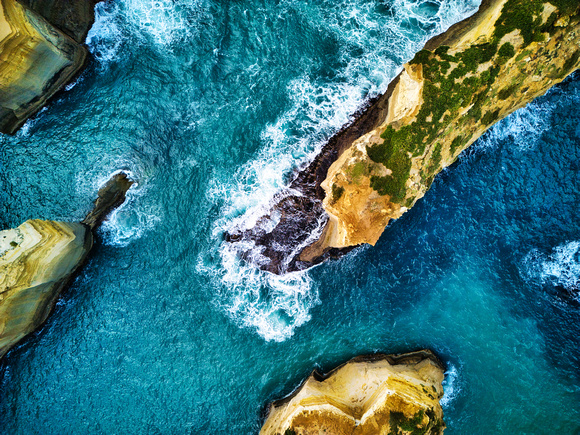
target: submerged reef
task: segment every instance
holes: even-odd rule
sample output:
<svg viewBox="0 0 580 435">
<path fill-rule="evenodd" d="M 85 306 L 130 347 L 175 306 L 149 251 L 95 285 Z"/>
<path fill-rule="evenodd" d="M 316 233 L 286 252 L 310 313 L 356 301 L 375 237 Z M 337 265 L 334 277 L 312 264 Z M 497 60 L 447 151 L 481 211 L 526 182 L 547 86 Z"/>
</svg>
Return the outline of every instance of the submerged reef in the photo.
<svg viewBox="0 0 580 435">
<path fill-rule="evenodd" d="M 26 120 L 40 110 L 52 96 L 72 80 L 85 64 L 88 52 L 83 44 L 87 33 L 94 21 L 94 0 L 0 0 L 0 133 L 14 134 Z"/>
<path fill-rule="evenodd" d="M 82 223 L 35 220 L 28 220 L 16 228 L 0 231 L 0 358 L 22 339 L 43 324 L 52 310 L 59 295 L 69 282 L 75 271 L 82 265 L 93 245 L 93 232 L 111 210 L 123 202 L 126 192 L 133 183 L 124 173 L 119 173 L 110 179 L 99 191 L 95 206 Z"/>
<path fill-rule="evenodd" d="M 233 229 L 226 235 L 226 241 L 239 244 L 242 257 L 264 269 L 278 274 L 307 268 L 328 258 L 338 256 L 361 244 L 375 244 L 390 221 L 399 217 L 425 195 L 437 174 L 455 161 L 460 153 L 474 142 L 492 125 L 544 93 L 580 66 L 580 3 L 576 0 L 483 0 L 478 12 L 428 41 L 390 84 L 386 92 L 368 103 L 348 126 L 332 137 L 312 163 L 296 175 L 288 188 L 280 193 L 270 211 L 251 228 Z"/>
<path fill-rule="evenodd" d="M 443 394 L 442 382 L 444 377 L 444 367 L 431 351 L 423 350 L 405 354 L 395 355 L 376 354 L 357 357 L 324 375 L 315 370 L 296 391 L 286 398 L 274 402 L 270 405 L 267 418 L 261 430 L 260 435 L 301 435 L 327 433 L 337 435 L 392 434 L 424 434 L 429 435 L 442 434 L 445 427 L 442 408 L 439 401 Z"/>
</svg>

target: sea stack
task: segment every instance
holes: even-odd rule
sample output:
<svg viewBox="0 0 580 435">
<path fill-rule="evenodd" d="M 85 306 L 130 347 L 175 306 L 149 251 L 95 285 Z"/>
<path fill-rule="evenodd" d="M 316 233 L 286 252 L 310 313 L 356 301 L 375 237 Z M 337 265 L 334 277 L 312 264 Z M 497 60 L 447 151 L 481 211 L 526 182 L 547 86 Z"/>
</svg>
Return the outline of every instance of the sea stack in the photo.
<svg viewBox="0 0 580 435">
<path fill-rule="evenodd" d="M 391 83 L 385 93 L 369 103 L 350 125 L 332 137 L 312 163 L 296 175 L 289 188 L 281 192 L 271 210 L 251 227 L 232 228 L 226 236 L 227 241 L 238 244 L 242 258 L 252 259 L 259 250 L 258 267 L 279 274 L 307 268 L 328 258 L 338 256 L 361 244 L 375 244 L 390 221 L 398 218 L 423 197 L 440 171 L 454 162 L 462 151 L 473 143 L 493 124 L 527 104 L 567 77 L 580 65 L 580 3 L 576 0 L 483 0 L 477 13 L 430 40 Z"/>
<path fill-rule="evenodd" d="M 14 134 L 26 120 L 40 110 L 52 96 L 72 80 L 85 64 L 88 52 L 83 44 L 87 33 L 94 21 L 94 1 L 34 0 L 0 0 L 0 133 Z"/>
<path fill-rule="evenodd" d="M 259 435 L 305 435 L 326 433 L 336 435 L 362 435 L 419 433 L 429 435 L 442 434 L 445 427 L 442 408 L 439 401 L 443 394 L 442 383 L 444 376 L 443 365 L 431 351 L 423 350 L 405 354 L 395 355 L 376 354 L 356 357 L 325 375 L 320 374 L 315 370 L 291 396 L 271 403 L 267 417 Z"/>
<path fill-rule="evenodd" d="M 94 208 L 83 222 L 61 222 L 38 220 L 28 220 L 16 228 L 0 231 L 0 358 L 22 339 L 43 324 L 52 310 L 59 295 L 69 282 L 74 273 L 82 265 L 93 245 L 93 231 L 111 210 L 122 203 L 132 183 L 124 173 L 118 173 L 100 189 Z"/>
</svg>

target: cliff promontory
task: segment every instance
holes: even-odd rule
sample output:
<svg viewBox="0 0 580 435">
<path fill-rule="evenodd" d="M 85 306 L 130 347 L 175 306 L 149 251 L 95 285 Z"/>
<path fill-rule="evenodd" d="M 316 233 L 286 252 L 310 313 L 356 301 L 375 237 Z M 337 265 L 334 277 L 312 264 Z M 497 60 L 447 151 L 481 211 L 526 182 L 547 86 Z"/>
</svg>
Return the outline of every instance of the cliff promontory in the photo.
<svg viewBox="0 0 580 435">
<path fill-rule="evenodd" d="M 28 220 L 16 228 L 0 231 L 0 358 L 19 341 L 42 325 L 50 314 L 59 295 L 69 282 L 72 275 L 84 261 L 93 245 L 93 231 L 111 210 L 122 203 L 132 183 L 124 173 L 118 173 L 100 189 L 94 208 L 82 223 L 35 220 Z"/>
<path fill-rule="evenodd" d="M 0 132 L 11 134 L 15 133 L 27 119 L 41 109 L 53 95 L 71 81 L 84 65 L 88 52 L 83 43 L 87 33 L 94 20 L 94 1 L 34 0 L 0 0 Z"/>
<path fill-rule="evenodd" d="M 254 258 L 259 250 L 259 266 L 274 273 L 303 269 L 364 243 L 375 244 L 389 222 L 399 217 L 427 192 L 437 174 L 455 161 L 460 153 L 484 133 L 490 126 L 544 93 L 580 66 L 580 3 L 576 0 L 483 0 L 477 13 L 429 41 L 392 82 L 385 93 L 369 103 L 355 120 L 332 138 L 313 162 L 298 174 L 287 190 L 281 193 L 270 211 L 251 228 L 235 228 L 225 237 L 228 241 L 239 244 L 242 257 Z"/>
<path fill-rule="evenodd" d="M 372 355 L 356 357 L 325 375 L 320 374 L 315 370 L 294 393 L 283 399 L 273 402 L 270 406 L 267 418 L 261 430 L 260 435 L 309 435 L 326 433 L 335 435 L 418 434 L 442 434 L 444 429 L 443 414 L 439 401 L 443 394 L 442 381 L 444 376 L 442 365 L 430 351 L 425 350 L 399 355 Z"/>
<path fill-rule="evenodd" d="M 46 320 L 59 294 L 78 265 L 82 263 L 92 246 L 93 241 L 92 234 L 87 227 L 79 223 L 74 223 L 34 220 L 29 220 L 16 228 L 0 232 L 0 358 L 4 355 L 11 347 L 34 330 Z"/>
</svg>

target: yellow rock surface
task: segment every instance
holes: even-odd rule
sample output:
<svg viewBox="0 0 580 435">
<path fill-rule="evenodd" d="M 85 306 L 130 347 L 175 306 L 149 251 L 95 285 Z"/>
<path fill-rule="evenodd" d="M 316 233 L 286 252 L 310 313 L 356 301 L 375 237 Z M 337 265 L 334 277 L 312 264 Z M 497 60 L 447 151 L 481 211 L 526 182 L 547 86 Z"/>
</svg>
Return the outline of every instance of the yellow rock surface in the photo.
<svg viewBox="0 0 580 435">
<path fill-rule="evenodd" d="M 325 375 L 314 371 L 292 395 L 271 404 L 267 418 L 261 430 L 260 435 L 311 435 L 315 434 L 350 435 L 407 434 L 414 430 L 424 434 L 442 434 L 444 429 L 443 414 L 439 401 L 443 394 L 442 381 L 444 376 L 442 365 L 429 350 L 400 355 L 373 355 L 357 357 Z"/>
<path fill-rule="evenodd" d="M 35 12 L 24 7 L 15 0 L 0 0 L 0 132 L 13 133 L 31 116 L 46 104 L 47 100 L 72 79 L 84 64 L 87 52 L 85 48 L 57 29 Z"/>
<path fill-rule="evenodd" d="M 24 337 L 36 329 L 45 321 L 53 307 L 57 297 L 73 272 L 82 262 L 92 245 L 92 234 L 84 224 L 36 220 L 28 220 L 18 227 L 0 232 L 0 358 L 13 346 Z"/>
<path fill-rule="evenodd" d="M 377 109 L 382 118 L 363 134 L 353 140 L 331 165 L 321 186 L 325 190 L 324 208 L 330 219 L 320 239 L 301 256 L 306 261 L 331 248 L 343 248 L 364 243 L 375 244 L 390 220 L 398 218 L 427 192 L 436 173 L 454 162 L 461 151 L 470 145 L 493 124 L 543 94 L 577 68 L 580 63 L 580 11 L 561 11 L 548 0 L 539 4 L 541 12 L 535 15 L 534 36 L 525 42 L 519 28 L 497 38 L 496 29 L 508 0 L 484 0 L 477 13 L 428 42 L 421 57 L 405 65 L 403 71 L 391 84 L 386 94 L 388 110 L 384 113 Z M 438 133 L 412 146 L 393 140 L 392 145 L 395 153 L 402 149 L 400 158 L 391 165 L 371 159 L 367 150 L 383 145 L 386 129 L 397 131 L 404 127 L 421 130 L 428 128 Z M 493 44 L 498 46 L 491 60 L 482 61 L 473 72 L 452 58 L 471 51 L 478 57 L 480 51 Z M 425 90 L 429 85 L 437 100 L 430 105 L 449 108 L 438 120 L 429 116 L 419 122 L 418 114 L 425 104 Z M 454 84 L 462 94 L 457 103 L 452 102 L 452 92 L 440 82 L 426 79 L 425 68 L 431 68 L 432 62 L 436 62 L 444 80 L 455 80 Z M 408 172 L 397 177 L 402 181 L 402 187 L 395 195 L 386 192 L 395 179 L 393 171 L 403 158 L 410 161 Z M 520 10 L 529 7 L 531 0 L 512 0 Z M 385 191 L 380 192 L 372 180 L 385 180 Z M 443 54 L 435 52 L 440 46 L 448 46 L 448 51 Z M 465 70 L 454 79 L 449 79 L 458 70 Z M 476 83 L 480 86 L 470 84 L 461 89 L 464 83 Z"/>
</svg>

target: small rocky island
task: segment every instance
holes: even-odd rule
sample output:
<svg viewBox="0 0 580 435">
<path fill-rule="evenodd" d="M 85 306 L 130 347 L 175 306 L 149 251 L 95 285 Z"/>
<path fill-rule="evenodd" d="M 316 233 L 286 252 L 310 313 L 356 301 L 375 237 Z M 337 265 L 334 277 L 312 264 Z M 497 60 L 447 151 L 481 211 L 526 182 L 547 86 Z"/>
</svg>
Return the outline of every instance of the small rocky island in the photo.
<svg viewBox="0 0 580 435">
<path fill-rule="evenodd" d="M 390 221 L 398 218 L 423 197 L 440 171 L 453 163 L 461 152 L 477 140 L 489 127 L 544 93 L 580 66 L 580 3 L 576 0 L 483 0 L 477 13 L 430 40 L 391 83 L 385 93 L 367 104 L 351 124 L 332 137 L 312 163 L 296 175 L 288 188 L 280 193 L 269 211 L 256 224 L 231 228 L 225 240 L 236 245 L 240 256 L 266 270 L 279 274 L 307 268 L 328 258 L 341 255 L 361 244 L 375 244 Z"/>
<path fill-rule="evenodd" d="M 133 183 L 124 173 L 117 173 L 100 189 L 93 209 L 82 222 L 61 222 L 37 220 L 28 220 L 16 228 L 0 231 L 0 359 L 4 356 L 12 347 L 43 324 L 52 310 L 60 293 L 67 286 L 76 270 L 83 264 L 93 245 L 93 232 L 112 209 L 120 205 L 125 200 L 125 194 Z"/>
<path fill-rule="evenodd" d="M 40 110 L 52 96 L 73 79 L 85 65 L 88 51 L 83 44 L 87 34 L 94 21 L 95 0 L 0 0 L 0 133 L 14 134 L 26 120 Z"/>
<path fill-rule="evenodd" d="M 424 434 L 429 435 L 442 434 L 445 427 L 442 408 L 439 401 L 443 394 L 442 382 L 444 377 L 444 367 L 431 351 L 423 350 L 399 355 L 376 354 L 356 357 L 324 375 L 315 370 L 296 391 L 286 398 L 273 402 L 270 406 L 267 418 L 261 430 L 260 435 L 304 435 L 325 433 L 334 435 L 393 434 Z"/>
</svg>

